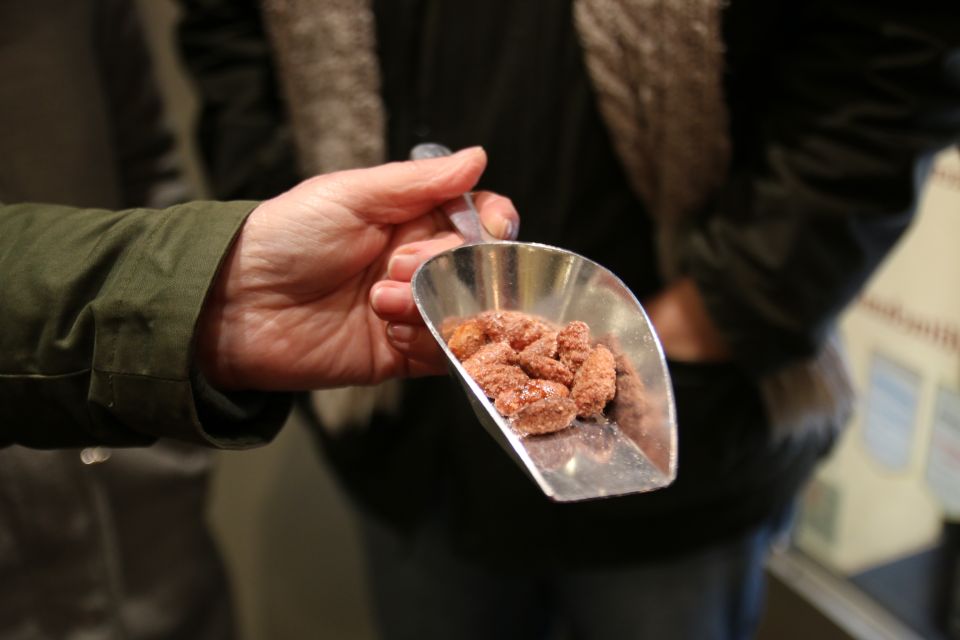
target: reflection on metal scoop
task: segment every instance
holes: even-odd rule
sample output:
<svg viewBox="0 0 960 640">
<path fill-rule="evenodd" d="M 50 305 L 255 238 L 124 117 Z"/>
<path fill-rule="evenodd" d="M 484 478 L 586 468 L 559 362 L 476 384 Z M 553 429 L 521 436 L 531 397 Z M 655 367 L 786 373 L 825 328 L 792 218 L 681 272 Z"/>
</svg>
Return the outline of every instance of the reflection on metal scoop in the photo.
<svg viewBox="0 0 960 640">
<path fill-rule="evenodd" d="M 553 501 L 573 501 L 653 490 L 667 486 L 676 478 L 677 452 L 677 431 L 672 389 L 660 343 L 637 299 L 616 276 L 598 264 L 574 253 L 546 245 L 514 242 L 474 242 L 437 255 L 422 265 L 412 279 L 413 297 L 426 324 L 443 349 L 453 375 L 460 381 L 480 422 Z M 520 311 L 537 315 L 560 326 L 575 319 L 588 323 L 593 339 L 607 345 L 617 358 L 617 397 L 606 407 L 607 423 L 576 420 L 571 427 L 550 435 L 520 436 L 497 410 L 446 345 L 439 329 L 445 321 L 472 316 L 491 309 Z M 472 204 L 464 198 L 445 205 L 447 213 L 467 213 L 479 229 L 479 219 Z M 436 157 L 435 145 L 431 145 L 432 155 L 411 154 L 415 157 Z"/>
</svg>

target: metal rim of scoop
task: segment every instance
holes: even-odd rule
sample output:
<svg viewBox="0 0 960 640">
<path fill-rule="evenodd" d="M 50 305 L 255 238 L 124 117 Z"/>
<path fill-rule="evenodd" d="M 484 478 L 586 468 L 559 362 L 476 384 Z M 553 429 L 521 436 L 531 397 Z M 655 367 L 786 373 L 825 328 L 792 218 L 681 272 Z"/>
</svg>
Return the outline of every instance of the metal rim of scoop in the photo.
<svg viewBox="0 0 960 640">
<path fill-rule="evenodd" d="M 675 404 L 664 352 L 660 343 L 645 312 L 636 297 L 617 276 L 598 263 L 576 253 L 546 244 L 502 241 L 498 242 L 472 242 L 434 256 L 419 267 L 411 280 L 413 298 L 429 330 L 444 352 L 450 366 L 454 367 L 460 382 L 468 386 L 472 394 L 471 401 L 479 403 L 489 418 L 495 423 L 496 431 L 478 415 L 478 419 L 491 434 L 516 460 L 551 500 L 572 501 L 654 490 L 669 485 L 676 478 L 677 456 L 677 438 Z M 553 253 L 565 258 L 573 257 L 592 267 L 616 283 L 619 288 L 629 296 L 629 300 L 642 317 L 653 339 L 649 346 L 653 347 L 651 355 L 655 354 L 657 367 L 665 378 L 663 393 L 666 413 L 663 417 L 669 434 L 667 469 L 655 464 L 663 476 L 660 480 L 642 488 L 610 493 L 599 492 L 594 494 L 585 491 L 573 498 L 558 496 L 554 486 L 543 474 L 539 465 L 532 458 L 524 442 L 527 438 L 518 434 L 498 411 L 447 346 L 438 326 L 431 317 L 424 296 L 423 278 L 437 261 L 450 259 L 459 252 L 474 252 L 484 249 L 482 245 L 497 247 L 502 251 L 507 247 L 514 247 L 519 251 L 533 250 Z M 632 441 L 638 451 L 652 463 L 652 459 L 637 442 Z"/>
</svg>

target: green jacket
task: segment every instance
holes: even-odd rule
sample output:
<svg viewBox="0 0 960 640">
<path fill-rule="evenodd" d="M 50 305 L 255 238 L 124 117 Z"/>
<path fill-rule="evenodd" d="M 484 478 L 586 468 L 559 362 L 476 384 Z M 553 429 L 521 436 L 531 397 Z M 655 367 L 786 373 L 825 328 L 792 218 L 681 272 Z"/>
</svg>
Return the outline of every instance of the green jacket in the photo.
<svg viewBox="0 0 960 640">
<path fill-rule="evenodd" d="M 197 202 L 159 210 L 138 209 L 118 212 L 37 204 L 0 205 L 0 363 L 0 445 L 19 444 L 37 448 L 72 447 L 100 444 L 116 446 L 144 445 L 162 436 L 225 447 L 240 447 L 267 442 L 281 426 L 289 407 L 287 396 L 276 394 L 218 394 L 192 373 L 195 327 L 205 296 L 232 241 L 254 203 Z"/>
</svg>

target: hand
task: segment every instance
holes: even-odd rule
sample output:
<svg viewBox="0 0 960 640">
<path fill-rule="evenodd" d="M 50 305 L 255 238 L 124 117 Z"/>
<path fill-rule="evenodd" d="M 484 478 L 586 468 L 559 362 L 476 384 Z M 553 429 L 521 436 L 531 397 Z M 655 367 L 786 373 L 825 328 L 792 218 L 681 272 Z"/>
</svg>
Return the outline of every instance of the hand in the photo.
<svg viewBox="0 0 960 640">
<path fill-rule="evenodd" d="M 683 278 L 673 283 L 644 304 L 646 310 L 659 336 L 665 352 L 668 358 L 679 361 L 700 362 L 715 362 L 729 360 L 731 356 L 728 345 L 708 314 L 699 291 L 691 278 Z"/>
<path fill-rule="evenodd" d="M 422 326 L 411 299 L 408 281 L 417 266 L 432 255 L 463 242 L 435 206 L 473 188 L 487 163 L 485 153 L 476 147 L 444 158 L 390 164 L 375 168 L 334 173 L 309 179 L 286 193 L 260 204 L 249 216 L 227 258 L 201 315 L 197 350 L 200 369 L 213 385 L 223 389 L 302 389 L 351 384 L 372 384 L 397 375 L 418 375 L 441 372 L 435 346 Z M 508 199 L 482 192 L 475 199 L 486 229 L 498 237 L 509 237 L 518 226 L 517 213 Z M 386 322 L 376 315 L 375 308 L 386 318 L 402 322 L 391 330 L 394 342 L 387 339 Z M 370 291 L 385 275 L 394 280 Z"/>
</svg>

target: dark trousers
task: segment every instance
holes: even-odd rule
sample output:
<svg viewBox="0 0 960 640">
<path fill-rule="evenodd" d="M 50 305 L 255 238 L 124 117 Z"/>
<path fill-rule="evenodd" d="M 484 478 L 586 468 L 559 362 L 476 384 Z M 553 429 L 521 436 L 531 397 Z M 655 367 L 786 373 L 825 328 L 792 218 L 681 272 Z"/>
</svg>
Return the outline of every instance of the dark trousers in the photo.
<svg viewBox="0 0 960 640">
<path fill-rule="evenodd" d="M 374 602 L 380 634 L 384 640 L 512 640 L 559 640 L 686 639 L 695 640 L 752 638 L 762 611 L 764 587 L 764 562 L 772 541 L 782 527 L 772 520 L 736 537 L 688 554 L 606 568 L 578 569 L 558 567 L 547 572 L 497 571 L 464 560 L 451 551 L 439 528 L 425 527 L 412 537 L 400 538 L 369 519 L 363 525 Z"/>
</svg>

